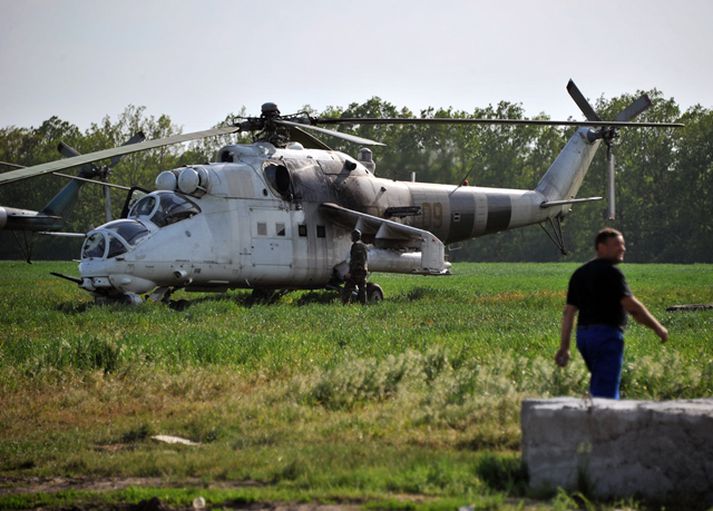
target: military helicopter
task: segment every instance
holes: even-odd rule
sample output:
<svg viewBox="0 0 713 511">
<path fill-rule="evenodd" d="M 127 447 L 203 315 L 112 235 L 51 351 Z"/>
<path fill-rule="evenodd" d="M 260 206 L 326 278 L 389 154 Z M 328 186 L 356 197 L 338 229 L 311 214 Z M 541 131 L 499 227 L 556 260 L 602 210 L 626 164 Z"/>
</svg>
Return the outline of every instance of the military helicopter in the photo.
<svg viewBox="0 0 713 511">
<path fill-rule="evenodd" d="M 28 263 L 31 258 L 32 234 L 37 233 L 59 236 L 84 237 L 84 233 L 78 233 L 60 232 L 64 225 L 64 218 L 78 198 L 80 189 L 84 183 L 95 183 L 104 187 L 105 195 L 105 213 L 107 222 L 111 220 L 111 205 L 108 187 L 130 190 L 131 188 L 107 182 L 111 170 L 123 157 L 119 155 L 114 157 L 109 165 L 99 166 L 89 163 L 82 165 L 77 176 L 70 175 L 54 172 L 55 175 L 70 179 L 70 182 L 61 189 L 40 211 L 29 210 L 5 206 L 0 206 L 0 230 L 20 232 L 24 235 L 22 243 L 18 242 L 25 253 Z M 81 154 L 65 142 L 60 142 L 57 148 L 60 153 L 67 157 L 74 157 Z M 145 140 L 145 135 L 140 132 L 130 138 L 124 145 L 133 144 Z M 6 162 L 0 162 L 0 165 L 16 169 L 23 169 L 27 167 Z"/>
<path fill-rule="evenodd" d="M 128 153 L 199 138 L 239 132 L 253 133 L 253 143 L 228 145 L 217 151 L 217 162 L 163 171 L 156 178 L 156 190 L 138 199 L 128 198 L 125 217 L 105 224 L 87 233 L 81 252 L 80 278 L 68 277 L 100 301 L 139 302 L 144 298 L 167 301 L 173 291 L 223 291 L 234 288 L 252 289 L 255 297 L 268 298 L 284 290 L 329 288 L 343 283 L 352 230 L 358 228 L 368 246 L 369 271 L 432 275 L 449 274 L 450 265 L 445 256 L 445 245 L 500 231 L 535 224 L 548 225 L 551 239 L 564 251 L 560 222 L 576 203 L 598 200 L 602 197 L 575 198 L 599 145 L 604 142 L 608 147 L 610 215 L 614 215 L 614 172 L 611 145 L 619 127 L 678 127 L 678 123 L 633 123 L 629 120 L 651 106 L 648 96 L 637 99 L 612 121 L 602 120 L 570 79 L 567 89 L 588 120 L 584 121 L 516 120 L 502 119 L 314 118 L 304 113 L 283 116 L 274 103 L 263 104 L 261 116 L 245 118 L 235 125 L 134 144 L 0 174 L 0 184 Z M 366 146 L 381 143 L 324 128 L 315 125 L 396 124 L 505 124 L 571 125 L 579 127 L 533 190 L 521 190 L 400 181 L 377 177 L 371 151 L 364 146 L 356 158 L 332 149 L 310 133 L 317 132 Z M 383 300 L 383 290 L 371 282 L 367 291 L 369 301 Z"/>
</svg>

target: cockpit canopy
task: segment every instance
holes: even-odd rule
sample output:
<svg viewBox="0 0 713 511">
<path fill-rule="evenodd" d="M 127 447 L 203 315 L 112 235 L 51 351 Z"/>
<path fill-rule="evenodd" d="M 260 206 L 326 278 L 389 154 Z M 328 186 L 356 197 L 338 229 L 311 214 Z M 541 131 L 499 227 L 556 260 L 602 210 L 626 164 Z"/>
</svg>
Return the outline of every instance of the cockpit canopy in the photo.
<svg viewBox="0 0 713 511">
<path fill-rule="evenodd" d="M 128 217 L 134 219 L 148 220 L 160 228 L 180 221 L 193 216 L 201 212 L 200 208 L 194 203 L 185 197 L 174 192 L 168 191 L 159 191 L 148 194 L 131 207 Z"/>
<path fill-rule="evenodd" d="M 92 232 L 88 236 L 83 245 L 81 254 L 83 259 L 92 258 L 111 258 L 125 253 L 132 247 L 136 245 L 149 235 L 149 230 L 141 223 L 135 220 L 123 219 L 111 222 Z"/>
</svg>

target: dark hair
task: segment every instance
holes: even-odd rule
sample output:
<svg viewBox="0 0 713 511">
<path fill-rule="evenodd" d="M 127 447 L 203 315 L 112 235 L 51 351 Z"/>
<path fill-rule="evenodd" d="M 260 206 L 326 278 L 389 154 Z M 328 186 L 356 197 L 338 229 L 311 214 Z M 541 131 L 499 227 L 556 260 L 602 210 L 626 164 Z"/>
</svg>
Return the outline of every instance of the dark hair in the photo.
<svg viewBox="0 0 713 511">
<path fill-rule="evenodd" d="M 603 229 L 598 232 L 595 238 L 595 250 L 599 244 L 606 244 L 608 239 L 617 237 L 618 236 L 623 236 L 621 232 L 613 228 L 608 227 Z"/>
</svg>

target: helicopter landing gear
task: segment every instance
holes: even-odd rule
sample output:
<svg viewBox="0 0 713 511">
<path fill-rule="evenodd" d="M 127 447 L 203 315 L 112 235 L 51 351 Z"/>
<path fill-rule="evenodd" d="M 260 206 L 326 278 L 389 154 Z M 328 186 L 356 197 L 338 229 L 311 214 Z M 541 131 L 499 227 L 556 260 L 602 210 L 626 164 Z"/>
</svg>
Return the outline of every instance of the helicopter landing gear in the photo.
<svg viewBox="0 0 713 511">
<path fill-rule="evenodd" d="M 568 255 L 568 252 L 565 246 L 561 223 L 561 217 L 557 216 L 554 220 L 552 218 L 548 218 L 550 229 L 545 226 L 544 222 L 539 224 L 542 229 L 559 250 L 562 255 Z"/>
<path fill-rule="evenodd" d="M 261 304 L 268 305 L 276 303 L 283 296 L 289 292 L 289 290 L 285 289 L 254 288 L 248 300 L 248 305 L 253 306 L 251 305 Z"/>
<path fill-rule="evenodd" d="M 124 293 L 126 294 L 112 295 L 96 295 L 94 299 L 96 305 L 111 305 L 115 304 L 126 305 L 138 305 L 143 303 L 143 299 L 140 295 L 133 293 Z"/>
<path fill-rule="evenodd" d="M 367 283 L 366 289 L 367 293 L 367 301 L 369 304 L 373 304 L 381 302 L 384 298 L 384 294 L 382 288 L 378 284 L 372 283 Z"/>
<path fill-rule="evenodd" d="M 190 303 L 189 301 L 184 299 L 179 299 L 181 300 L 170 300 L 167 302 L 169 307 L 173 310 L 179 311 L 183 311 L 189 307 Z"/>
<path fill-rule="evenodd" d="M 183 311 L 190 305 L 189 301 L 184 299 L 172 300 L 170 298 L 174 292 L 179 289 L 175 287 L 158 287 L 153 292 L 146 296 L 146 300 L 163 303 L 173 310 L 179 311 Z"/>
<path fill-rule="evenodd" d="M 173 287 L 158 287 L 152 292 L 147 296 L 147 300 L 150 300 L 154 302 L 170 303 L 170 297 L 176 289 Z"/>
<path fill-rule="evenodd" d="M 377 284 L 369 282 L 366 285 L 366 304 L 375 304 L 384 300 L 384 294 L 382 288 Z M 342 300 L 344 304 L 353 303 L 359 303 L 358 293 L 355 288 L 350 291 L 346 288 L 342 288 Z M 346 296 L 346 293 L 350 293 L 350 296 Z"/>
</svg>

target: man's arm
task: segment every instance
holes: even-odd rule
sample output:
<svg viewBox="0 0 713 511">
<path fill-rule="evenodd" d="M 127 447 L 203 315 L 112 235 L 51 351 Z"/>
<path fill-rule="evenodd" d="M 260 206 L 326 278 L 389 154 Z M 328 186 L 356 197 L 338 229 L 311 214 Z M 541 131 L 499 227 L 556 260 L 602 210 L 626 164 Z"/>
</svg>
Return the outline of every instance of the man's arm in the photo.
<svg viewBox="0 0 713 511">
<path fill-rule="evenodd" d="M 555 357 L 555 361 L 558 366 L 563 367 L 568 363 L 571 334 L 573 328 L 574 320 L 578 310 L 574 305 L 566 304 L 563 313 L 561 329 L 561 345 Z"/>
<path fill-rule="evenodd" d="M 639 323 L 653 330 L 663 343 L 668 339 L 668 332 L 666 328 L 660 324 L 658 320 L 652 315 L 644 305 L 633 296 L 624 296 L 621 301 L 621 303 L 625 310 Z"/>
</svg>

